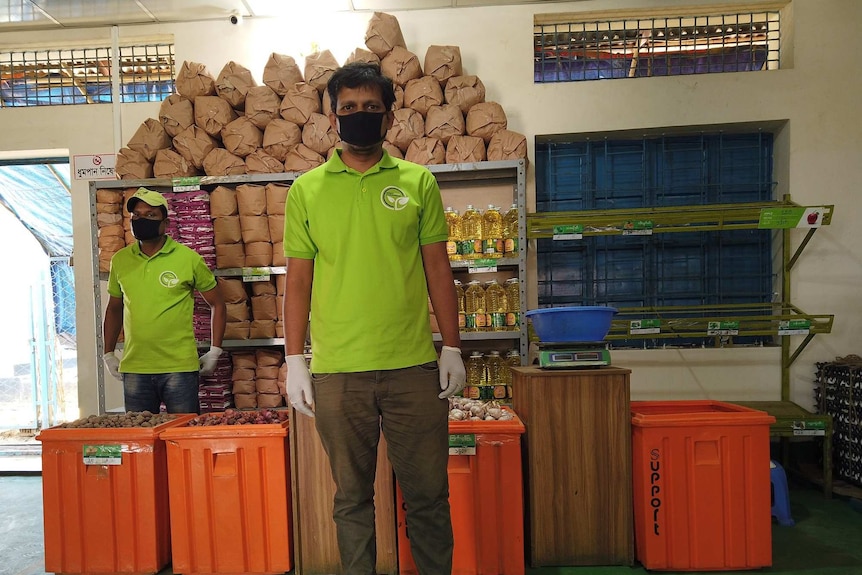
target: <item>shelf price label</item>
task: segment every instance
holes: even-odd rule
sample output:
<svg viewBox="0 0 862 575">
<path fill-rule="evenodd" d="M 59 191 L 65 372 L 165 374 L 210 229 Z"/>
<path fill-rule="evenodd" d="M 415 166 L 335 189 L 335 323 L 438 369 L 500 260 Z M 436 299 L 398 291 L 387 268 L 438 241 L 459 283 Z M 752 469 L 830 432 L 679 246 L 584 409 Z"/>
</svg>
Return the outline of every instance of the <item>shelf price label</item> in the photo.
<svg viewBox="0 0 862 575">
<path fill-rule="evenodd" d="M 793 436 L 825 436 L 826 424 L 822 421 L 816 421 L 796 420 L 792 422 Z"/>
<path fill-rule="evenodd" d="M 192 177 L 184 177 L 172 178 L 172 187 L 175 192 L 200 190 L 201 177 L 197 176 Z"/>
<path fill-rule="evenodd" d="M 654 226 L 652 220 L 628 220 L 622 224 L 622 235 L 639 236 L 648 235 L 652 235 Z"/>
<path fill-rule="evenodd" d="M 82 446 L 82 456 L 84 465 L 122 465 L 122 445 L 85 445 Z"/>
<path fill-rule="evenodd" d="M 468 273 L 480 273 L 497 272 L 497 260 L 492 258 L 485 258 L 483 259 L 472 260 L 468 266 Z"/>
<path fill-rule="evenodd" d="M 577 224 L 579 225 L 562 225 L 553 227 L 553 240 L 578 240 L 583 238 L 583 225 Z"/>
<path fill-rule="evenodd" d="M 639 320 L 634 320 L 630 322 L 629 331 L 630 335 L 656 334 L 660 333 L 660 328 L 661 320 L 655 319 L 643 319 Z"/>
<path fill-rule="evenodd" d="M 270 269 L 267 267 L 244 267 L 242 270 L 242 276 L 243 282 L 252 282 L 269 281 L 270 277 Z"/>
<path fill-rule="evenodd" d="M 708 322 L 708 336 L 738 335 L 739 331 L 739 321 L 725 321 L 723 322 Z"/>
<path fill-rule="evenodd" d="M 810 331 L 810 327 L 811 323 L 810 320 L 804 319 L 798 320 L 785 320 L 779 321 L 778 335 L 782 336 L 789 335 L 808 335 Z"/>
<path fill-rule="evenodd" d="M 802 228 L 819 228 L 822 224 L 823 214 L 828 211 L 827 207 L 823 206 L 817 207 L 796 207 L 774 208 L 765 208 L 761 209 L 758 224 L 758 229 L 779 229 Z"/>
<path fill-rule="evenodd" d="M 449 455 L 476 455 L 476 443 L 475 434 L 449 434 Z"/>
</svg>

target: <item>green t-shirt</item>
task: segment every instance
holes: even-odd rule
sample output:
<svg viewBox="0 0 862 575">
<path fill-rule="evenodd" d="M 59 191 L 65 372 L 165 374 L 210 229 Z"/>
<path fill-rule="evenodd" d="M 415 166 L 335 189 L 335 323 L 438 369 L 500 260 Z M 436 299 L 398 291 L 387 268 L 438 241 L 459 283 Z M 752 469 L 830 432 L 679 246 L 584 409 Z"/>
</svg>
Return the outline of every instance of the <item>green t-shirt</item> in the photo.
<svg viewBox="0 0 862 575">
<path fill-rule="evenodd" d="M 124 303 L 123 326 L 125 338 L 120 372 L 145 374 L 198 371 L 199 363 L 193 328 L 193 295 L 195 290 L 206 292 L 216 287 L 216 281 L 200 254 L 168 237 L 161 250 L 149 258 L 141 252 L 137 242 L 118 251 L 112 258 L 107 291 L 112 296 L 122 298 Z"/>
<path fill-rule="evenodd" d="M 380 162 L 363 174 L 347 167 L 337 152 L 325 164 L 302 175 L 292 185 L 286 203 L 284 250 L 288 258 L 314 259 L 311 309 L 312 371 L 320 373 L 336 372 L 343 373 L 395 369 L 422 364 L 436 359 L 429 323 L 428 294 L 421 252 L 422 245 L 446 241 L 448 236 L 440 192 L 435 178 L 425 167 L 384 155 Z"/>
</svg>

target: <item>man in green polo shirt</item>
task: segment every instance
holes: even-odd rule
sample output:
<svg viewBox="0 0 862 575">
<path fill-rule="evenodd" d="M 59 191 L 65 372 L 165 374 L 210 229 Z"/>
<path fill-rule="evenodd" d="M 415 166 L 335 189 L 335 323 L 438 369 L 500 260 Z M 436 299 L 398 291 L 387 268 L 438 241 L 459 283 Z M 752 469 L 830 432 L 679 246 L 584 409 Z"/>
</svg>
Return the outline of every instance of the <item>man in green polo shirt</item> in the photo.
<svg viewBox="0 0 862 575">
<path fill-rule="evenodd" d="M 132 231 L 138 241 L 118 251 L 112 258 L 107 291 L 109 295 L 104 321 L 104 362 L 110 374 L 123 381 L 125 410 L 158 412 L 162 402 L 170 413 L 199 413 L 198 374 L 208 375 L 213 372 L 220 354 L 226 319 L 225 305 L 214 277 L 199 254 L 166 235 L 167 202 L 162 194 L 142 187 L 127 202 Z M 211 348 L 199 359 L 192 324 L 194 290 L 199 291 L 211 309 Z M 114 352 L 122 326 L 125 338 L 121 361 Z"/>
<path fill-rule="evenodd" d="M 393 119 L 394 88 L 376 65 L 355 63 L 336 70 L 328 84 L 333 112 L 328 116 L 344 145 L 325 164 L 299 177 L 292 186 L 286 204 L 284 247 L 288 262 L 284 304 L 288 397 L 294 409 L 315 419 L 316 427 L 329 460 L 336 491 L 333 510 L 342 568 L 345 575 L 369 575 L 375 572 L 374 480 L 380 429 L 387 439 L 388 454 L 404 496 L 413 557 L 422 575 L 451 574 L 453 541 L 448 496 L 448 397 L 463 389 L 465 378 L 457 320 L 457 299 L 445 244 L 448 235 L 439 188 L 433 175 L 424 167 L 390 157 L 381 146 Z M 439 360 L 432 340 L 427 302 L 429 295 L 437 317 L 443 344 Z M 303 355 L 309 312 L 312 356 L 310 373 Z"/>
</svg>

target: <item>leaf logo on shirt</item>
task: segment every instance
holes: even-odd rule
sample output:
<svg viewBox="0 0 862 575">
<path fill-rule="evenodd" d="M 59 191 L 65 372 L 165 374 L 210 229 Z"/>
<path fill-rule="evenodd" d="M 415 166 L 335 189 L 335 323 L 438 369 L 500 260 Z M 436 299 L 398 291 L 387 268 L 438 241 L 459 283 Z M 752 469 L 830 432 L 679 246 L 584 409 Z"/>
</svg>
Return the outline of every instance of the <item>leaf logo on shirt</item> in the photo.
<svg viewBox="0 0 862 575">
<path fill-rule="evenodd" d="M 381 203 L 387 208 L 395 211 L 399 211 L 405 208 L 409 202 L 409 198 L 404 191 L 397 187 L 393 186 L 388 186 L 381 191 Z"/>
<path fill-rule="evenodd" d="M 171 271 L 164 271 L 159 277 L 159 281 L 164 287 L 171 288 L 176 287 L 179 281 L 177 274 Z"/>
</svg>

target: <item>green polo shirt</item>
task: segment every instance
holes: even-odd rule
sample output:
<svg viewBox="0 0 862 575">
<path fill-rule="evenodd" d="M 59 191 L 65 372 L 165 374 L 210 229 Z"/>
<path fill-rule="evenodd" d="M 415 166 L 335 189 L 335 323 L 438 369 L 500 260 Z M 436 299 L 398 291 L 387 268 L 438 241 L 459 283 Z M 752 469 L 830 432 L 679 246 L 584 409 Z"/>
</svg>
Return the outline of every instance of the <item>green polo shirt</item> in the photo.
<svg viewBox="0 0 862 575">
<path fill-rule="evenodd" d="M 142 253 L 137 242 L 118 251 L 112 258 L 107 291 L 112 296 L 122 298 L 124 304 L 123 325 L 125 338 L 120 372 L 143 374 L 198 371 L 199 363 L 193 328 L 193 294 L 195 290 L 206 292 L 216 287 L 216 281 L 200 254 L 168 237 L 162 249 L 150 258 Z"/>
<path fill-rule="evenodd" d="M 315 259 L 311 306 L 312 372 L 341 373 L 395 369 L 422 364 L 436 359 L 429 323 L 428 294 L 420 246 L 447 240 L 447 230 L 439 188 L 433 175 L 423 166 L 393 158 L 384 152 L 382 159 L 365 173 L 359 173 L 343 164 L 339 151 L 324 164 L 302 175 L 292 185 L 286 203 L 284 250 L 288 258 Z"/>
</svg>

